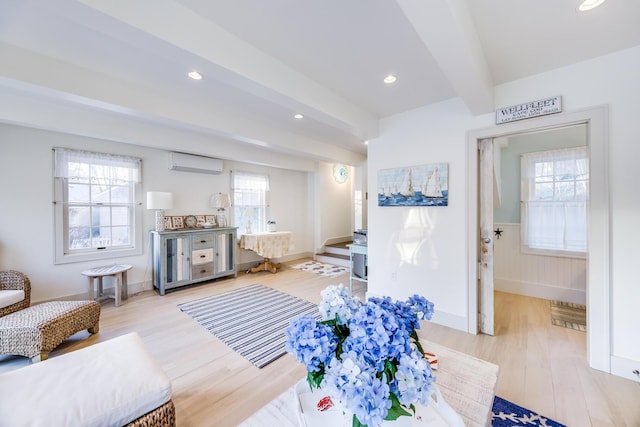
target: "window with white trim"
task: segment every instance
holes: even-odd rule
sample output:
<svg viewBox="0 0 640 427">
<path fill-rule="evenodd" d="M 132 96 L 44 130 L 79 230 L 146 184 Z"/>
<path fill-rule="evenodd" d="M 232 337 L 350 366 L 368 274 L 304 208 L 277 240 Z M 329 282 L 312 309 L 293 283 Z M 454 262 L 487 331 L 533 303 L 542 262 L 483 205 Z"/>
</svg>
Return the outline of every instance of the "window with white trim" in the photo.
<svg viewBox="0 0 640 427">
<path fill-rule="evenodd" d="M 238 230 L 238 236 L 246 234 L 248 229 L 252 232 L 264 232 L 267 228 L 269 180 L 269 176 L 265 174 L 261 174 L 233 171 L 232 174 L 232 184 L 233 206 L 234 223 Z"/>
<path fill-rule="evenodd" d="M 589 160 L 586 146 L 573 148 L 523 154 L 521 158 L 521 232 L 523 252 L 584 257 L 587 251 L 587 215 L 589 203 Z"/>
<path fill-rule="evenodd" d="M 141 242 L 141 215 L 136 204 L 136 194 L 141 174 L 141 159 L 132 157 L 54 147 L 54 179 L 56 263 L 74 262 L 133 255 L 142 253 Z"/>
</svg>

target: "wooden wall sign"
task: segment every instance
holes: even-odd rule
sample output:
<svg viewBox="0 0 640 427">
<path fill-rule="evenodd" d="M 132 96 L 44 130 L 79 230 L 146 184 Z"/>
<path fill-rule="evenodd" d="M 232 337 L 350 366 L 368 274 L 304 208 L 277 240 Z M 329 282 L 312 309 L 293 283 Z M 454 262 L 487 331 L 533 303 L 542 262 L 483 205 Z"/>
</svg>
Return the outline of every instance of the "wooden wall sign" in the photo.
<svg viewBox="0 0 640 427">
<path fill-rule="evenodd" d="M 561 96 L 556 96 L 554 97 L 548 98 L 508 107 L 500 108 L 496 110 L 496 124 L 501 124 L 509 122 L 562 112 L 561 100 Z"/>
</svg>

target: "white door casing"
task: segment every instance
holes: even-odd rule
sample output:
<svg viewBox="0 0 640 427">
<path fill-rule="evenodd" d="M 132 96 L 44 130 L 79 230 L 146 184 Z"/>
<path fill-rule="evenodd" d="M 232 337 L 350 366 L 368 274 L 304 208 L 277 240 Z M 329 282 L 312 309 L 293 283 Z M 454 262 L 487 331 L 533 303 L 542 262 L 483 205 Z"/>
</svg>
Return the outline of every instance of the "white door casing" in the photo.
<svg viewBox="0 0 640 427">
<path fill-rule="evenodd" d="M 550 115 L 469 131 L 467 135 L 467 156 L 468 178 L 467 196 L 468 210 L 468 245 L 468 333 L 479 333 L 478 312 L 479 307 L 478 264 L 479 208 L 479 157 L 478 142 L 483 139 L 507 136 L 521 133 L 554 128 L 586 122 L 588 131 L 587 142 L 589 149 L 590 175 L 590 204 L 588 218 L 589 254 L 587 268 L 587 357 L 590 367 L 611 373 L 610 265 L 611 261 L 610 232 L 610 219 L 608 158 L 608 124 L 609 110 L 607 105 L 587 109 Z"/>
</svg>

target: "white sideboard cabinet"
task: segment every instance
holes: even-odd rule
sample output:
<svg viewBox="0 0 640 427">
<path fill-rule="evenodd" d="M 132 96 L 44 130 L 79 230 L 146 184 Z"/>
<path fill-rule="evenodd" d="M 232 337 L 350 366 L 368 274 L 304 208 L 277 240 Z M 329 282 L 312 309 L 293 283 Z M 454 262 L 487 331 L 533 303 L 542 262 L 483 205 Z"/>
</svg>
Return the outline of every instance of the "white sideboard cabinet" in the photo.
<svg viewBox="0 0 640 427">
<path fill-rule="evenodd" d="M 222 228 L 166 231 L 151 231 L 151 240 L 153 263 L 153 284 L 161 296 L 168 290 L 195 283 L 232 275 L 237 278 L 236 255 L 236 234 L 237 228 L 226 227 Z"/>
</svg>

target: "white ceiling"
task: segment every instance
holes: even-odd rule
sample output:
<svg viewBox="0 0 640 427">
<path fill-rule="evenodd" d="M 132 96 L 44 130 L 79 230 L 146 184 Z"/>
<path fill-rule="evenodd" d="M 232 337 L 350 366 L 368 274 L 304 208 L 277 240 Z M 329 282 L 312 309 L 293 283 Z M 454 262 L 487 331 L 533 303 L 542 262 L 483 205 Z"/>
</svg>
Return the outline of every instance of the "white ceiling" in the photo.
<svg viewBox="0 0 640 427">
<path fill-rule="evenodd" d="M 0 0 L 0 94 L 13 94 L 0 99 L 0 121 L 51 128 L 35 115 L 20 114 L 7 103 L 19 96 L 66 107 L 73 106 L 178 129 L 312 159 L 338 160 L 354 164 L 366 156 L 365 140 L 377 137 L 377 119 L 455 97 L 461 97 L 473 115 L 494 111 L 492 86 L 627 48 L 640 45 L 640 2 L 636 0 L 609 0 L 599 8 L 586 13 L 576 12 L 577 0 L 539 0 L 532 2 L 508 0 L 304 0 L 47 0 Z M 194 68 L 206 76 L 201 82 L 191 81 L 185 73 Z M 399 77 L 394 85 L 385 85 L 381 79 L 391 72 Z M 301 121 L 291 118 L 297 111 L 305 115 Z"/>
</svg>

